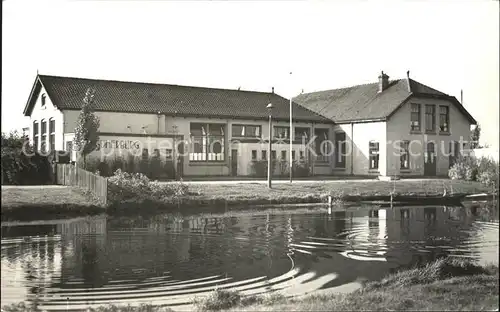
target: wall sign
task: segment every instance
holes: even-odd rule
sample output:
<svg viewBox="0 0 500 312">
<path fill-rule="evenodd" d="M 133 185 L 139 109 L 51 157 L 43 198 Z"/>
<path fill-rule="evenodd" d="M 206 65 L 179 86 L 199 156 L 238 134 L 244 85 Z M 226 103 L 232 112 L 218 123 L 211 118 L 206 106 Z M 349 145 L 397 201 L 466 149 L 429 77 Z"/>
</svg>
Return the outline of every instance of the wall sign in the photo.
<svg viewBox="0 0 500 312">
<path fill-rule="evenodd" d="M 123 149 L 135 149 L 135 150 L 140 148 L 140 142 L 138 141 L 126 140 L 100 140 L 97 144 L 96 150 L 100 150 L 102 148 L 107 148 L 112 149 L 110 148 Z"/>
</svg>

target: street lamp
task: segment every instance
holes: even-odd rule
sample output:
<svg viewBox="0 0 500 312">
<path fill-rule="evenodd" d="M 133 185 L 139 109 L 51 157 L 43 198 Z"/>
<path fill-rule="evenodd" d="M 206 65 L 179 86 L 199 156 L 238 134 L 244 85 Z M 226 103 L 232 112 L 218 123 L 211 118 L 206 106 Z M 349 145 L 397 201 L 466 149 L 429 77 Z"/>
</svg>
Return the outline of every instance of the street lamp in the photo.
<svg viewBox="0 0 500 312">
<path fill-rule="evenodd" d="M 273 106 L 270 102 L 267 106 L 267 108 L 269 112 L 269 143 L 268 162 L 268 188 L 272 187 L 271 181 L 272 177 L 272 159 L 271 161 L 272 155 L 272 110 Z"/>
</svg>

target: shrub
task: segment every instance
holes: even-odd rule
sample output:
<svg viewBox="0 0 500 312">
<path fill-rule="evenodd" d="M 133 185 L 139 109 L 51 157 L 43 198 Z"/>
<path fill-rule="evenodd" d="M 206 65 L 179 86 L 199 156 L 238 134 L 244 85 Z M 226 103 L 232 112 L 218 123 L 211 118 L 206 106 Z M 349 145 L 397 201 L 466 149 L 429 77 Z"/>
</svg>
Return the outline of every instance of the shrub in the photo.
<svg viewBox="0 0 500 312">
<path fill-rule="evenodd" d="M 218 311 L 232 308 L 240 304 L 241 300 L 240 294 L 236 291 L 224 290 L 220 289 L 216 289 L 211 293 L 207 297 L 200 300 L 195 300 L 194 303 L 198 308 L 199 310 L 204 311 Z"/>
<path fill-rule="evenodd" d="M 90 172 L 95 172 L 98 170 L 100 162 L 100 157 L 96 156 L 87 156 L 85 163 L 83 157 L 79 157 L 76 162 L 76 163 L 78 167 Z"/>
<path fill-rule="evenodd" d="M 8 135 L 2 133 L 1 163 L 2 173 L 2 184 L 24 185 L 29 184 L 46 184 L 51 182 L 52 170 L 49 160 L 49 157 L 37 153 L 33 153 L 33 149 L 29 144 L 25 144 L 26 138 L 19 136 L 17 132 L 13 132 Z"/>
<path fill-rule="evenodd" d="M 128 173 L 118 169 L 108 180 L 108 193 L 110 201 L 137 200 L 143 200 L 162 201 L 170 199 L 173 197 L 183 196 L 188 194 L 188 186 L 182 183 L 166 184 L 159 183 L 158 181 L 152 181 L 145 175 L 141 173 Z"/>
<path fill-rule="evenodd" d="M 305 177 L 309 176 L 310 172 L 310 168 L 308 163 L 304 160 L 294 161 L 293 172 L 293 176 L 296 177 Z"/>
<path fill-rule="evenodd" d="M 267 177 L 268 171 L 268 160 L 252 160 L 250 164 L 251 175 L 257 177 Z M 276 160 L 272 160 L 272 164 L 273 168 L 272 169 L 272 173 L 274 174 L 278 161 Z"/>
<path fill-rule="evenodd" d="M 498 181 L 499 163 L 489 158 L 483 157 L 478 159 L 473 157 L 461 157 L 455 162 L 453 166 L 449 169 L 448 174 L 451 179 L 463 180 L 468 181 L 477 181 L 489 186 L 493 187 L 498 190 Z"/>
</svg>

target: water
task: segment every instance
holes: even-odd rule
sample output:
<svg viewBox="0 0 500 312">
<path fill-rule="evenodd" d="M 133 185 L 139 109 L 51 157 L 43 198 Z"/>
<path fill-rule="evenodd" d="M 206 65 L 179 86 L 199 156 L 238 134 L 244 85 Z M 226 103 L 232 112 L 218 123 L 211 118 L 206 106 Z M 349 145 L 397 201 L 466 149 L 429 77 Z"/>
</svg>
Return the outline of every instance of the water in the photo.
<svg viewBox="0 0 500 312">
<path fill-rule="evenodd" d="M 38 303 L 39 308 L 50 310 L 71 310 L 111 303 L 151 303 L 160 305 L 181 306 L 190 303 L 193 297 L 207 294 L 216 287 L 236 289 L 245 294 L 260 294 L 277 290 L 287 295 L 305 294 L 320 289 L 336 287 L 339 291 L 356 288 L 361 280 L 376 280 L 395 270 L 434 260 L 443 256 L 467 257 L 482 263 L 498 263 L 498 209 L 484 207 L 419 207 L 371 210 L 364 208 L 327 212 L 303 212 L 241 213 L 232 215 L 194 216 L 161 215 L 150 218 L 111 218 L 101 217 L 28 225 L 2 224 L 1 259 L 1 301 L 3 305 L 25 300 Z"/>
</svg>

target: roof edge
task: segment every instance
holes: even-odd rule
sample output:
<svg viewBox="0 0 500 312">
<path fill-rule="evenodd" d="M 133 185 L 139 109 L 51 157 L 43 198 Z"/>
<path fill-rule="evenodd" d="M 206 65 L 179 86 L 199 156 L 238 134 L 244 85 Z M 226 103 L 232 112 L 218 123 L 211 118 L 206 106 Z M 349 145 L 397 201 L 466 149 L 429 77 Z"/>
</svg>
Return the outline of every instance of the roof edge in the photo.
<svg viewBox="0 0 500 312">
<path fill-rule="evenodd" d="M 27 101 L 25 105 L 25 107 L 23 111 L 24 116 L 28 117 L 32 113 L 29 111 L 33 108 L 33 104 L 32 102 L 35 91 L 39 83 L 41 84 L 40 77 L 38 73 L 37 74 L 33 83 L 31 91 Z"/>
</svg>

